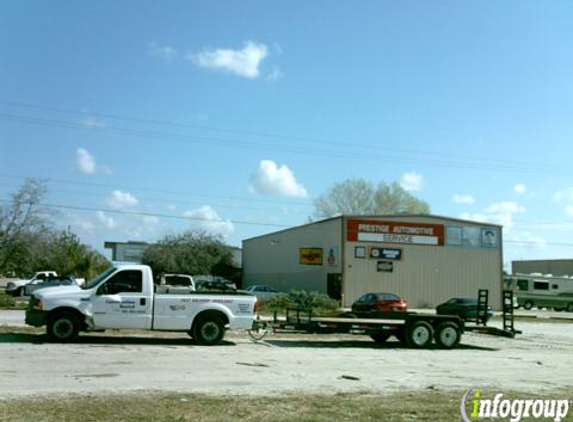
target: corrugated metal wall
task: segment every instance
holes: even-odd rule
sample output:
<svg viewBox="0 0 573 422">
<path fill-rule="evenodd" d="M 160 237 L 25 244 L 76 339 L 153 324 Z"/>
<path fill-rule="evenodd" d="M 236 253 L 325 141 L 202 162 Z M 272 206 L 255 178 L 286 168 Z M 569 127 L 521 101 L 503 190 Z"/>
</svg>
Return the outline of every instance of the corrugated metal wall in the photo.
<svg viewBox="0 0 573 422">
<path fill-rule="evenodd" d="M 327 280 L 327 273 L 340 273 L 342 228 L 342 218 L 336 218 L 302 226 L 284 231 L 277 232 L 243 241 L 243 285 L 263 284 L 270 285 L 285 292 L 295 289 L 326 292 Z M 321 248 L 323 252 L 323 265 L 302 265 L 299 261 L 299 248 Z M 335 246 L 337 250 L 337 256 L 334 264 L 329 264 L 327 260 L 328 250 Z"/>
<path fill-rule="evenodd" d="M 397 293 L 407 300 L 410 308 L 434 307 L 452 297 L 477 297 L 479 288 L 488 289 L 492 306 L 497 309 L 501 306 L 501 272 L 502 268 L 501 233 L 498 248 L 483 248 L 473 247 L 416 245 L 393 243 L 365 242 L 345 242 L 343 284 L 344 302 L 347 307 L 361 295 L 367 292 L 379 291 Z M 377 259 L 366 258 L 360 259 L 355 258 L 355 246 L 369 247 L 385 247 L 402 250 L 402 260 L 393 262 L 393 272 L 378 272 L 377 267 Z M 380 221 L 394 221 L 449 225 L 453 221 L 438 218 L 424 217 L 413 218 L 396 216 L 379 218 Z M 475 224 L 481 228 L 488 226 L 481 224 Z M 473 223 L 464 222 L 467 226 Z"/>
</svg>

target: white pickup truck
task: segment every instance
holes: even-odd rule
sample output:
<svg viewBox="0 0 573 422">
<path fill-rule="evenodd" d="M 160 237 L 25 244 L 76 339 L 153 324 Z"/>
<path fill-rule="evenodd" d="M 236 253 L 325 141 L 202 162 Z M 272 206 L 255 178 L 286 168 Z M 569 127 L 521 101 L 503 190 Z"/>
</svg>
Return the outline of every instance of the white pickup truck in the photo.
<svg viewBox="0 0 573 422">
<path fill-rule="evenodd" d="M 242 292 L 225 293 L 221 294 L 210 292 L 192 292 L 188 294 L 164 294 L 154 293 L 153 276 L 151 269 L 144 265 L 123 265 L 116 267 L 112 267 L 82 286 L 61 286 L 38 290 L 33 293 L 26 314 L 26 324 L 39 327 L 46 324 L 48 337 L 52 340 L 63 342 L 73 341 L 81 331 L 98 331 L 110 328 L 119 329 L 137 329 L 187 332 L 197 343 L 207 345 L 217 344 L 223 339 L 226 329 L 252 329 L 257 310 L 257 298 Z"/>
<path fill-rule="evenodd" d="M 8 283 L 6 287 L 6 292 L 14 296 L 19 296 L 24 294 L 25 286 L 30 283 L 41 282 L 46 279 L 50 277 L 57 277 L 57 273 L 54 271 L 38 271 L 26 279 L 21 279 L 13 280 Z"/>
</svg>

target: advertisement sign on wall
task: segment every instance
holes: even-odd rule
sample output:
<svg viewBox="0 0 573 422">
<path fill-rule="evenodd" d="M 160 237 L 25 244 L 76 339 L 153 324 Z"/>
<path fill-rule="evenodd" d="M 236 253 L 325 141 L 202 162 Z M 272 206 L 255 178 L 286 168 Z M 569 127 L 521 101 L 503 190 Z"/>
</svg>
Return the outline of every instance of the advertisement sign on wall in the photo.
<svg viewBox="0 0 573 422">
<path fill-rule="evenodd" d="M 323 248 L 299 248 L 299 263 L 303 265 L 322 265 L 323 261 Z"/>
<path fill-rule="evenodd" d="M 388 222 L 372 220 L 350 219 L 347 222 L 347 241 L 394 243 L 440 246 L 444 245 L 444 225 L 418 223 Z"/>
</svg>

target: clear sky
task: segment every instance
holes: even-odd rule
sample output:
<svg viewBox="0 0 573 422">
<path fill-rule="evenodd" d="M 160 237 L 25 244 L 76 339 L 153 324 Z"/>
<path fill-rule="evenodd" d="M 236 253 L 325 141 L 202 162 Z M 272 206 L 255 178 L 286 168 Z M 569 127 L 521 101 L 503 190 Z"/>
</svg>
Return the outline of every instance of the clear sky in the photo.
<svg viewBox="0 0 573 422">
<path fill-rule="evenodd" d="M 0 2 L 0 199 L 5 200 L 29 177 L 46 179 L 49 190 L 45 203 L 58 206 L 58 224 L 71 227 L 87 243 L 103 252 L 103 241 L 151 240 L 192 227 L 201 227 L 222 234 L 229 244 L 239 246 L 242 239 L 307 222 L 314 199 L 335 182 L 361 177 L 375 182 L 400 181 L 406 189 L 429 203 L 433 214 L 504 224 L 504 259 L 573 258 L 573 176 L 570 163 L 573 151 L 573 2 L 569 1 L 261 1 L 8 1 Z"/>
</svg>

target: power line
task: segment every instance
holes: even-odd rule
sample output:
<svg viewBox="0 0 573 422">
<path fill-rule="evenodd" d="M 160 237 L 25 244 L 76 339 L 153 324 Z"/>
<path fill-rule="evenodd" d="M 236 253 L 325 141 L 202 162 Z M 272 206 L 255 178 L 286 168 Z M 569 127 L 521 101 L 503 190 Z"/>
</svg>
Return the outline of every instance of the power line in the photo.
<svg viewBox="0 0 573 422">
<path fill-rule="evenodd" d="M 413 154 L 433 155 L 441 157 L 447 156 L 453 158 L 475 160 L 475 156 L 470 156 L 430 150 L 414 150 L 383 147 L 379 145 L 361 144 L 354 142 L 346 142 L 328 141 L 315 138 L 297 135 L 286 135 L 273 133 L 232 129 L 222 129 L 211 126 L 203 125 L 196 125 L 185 123 L 121 115 L 109 113 L 87 112 L 70 109 L 49 105 L 40 105 L 10 101 L 0 100 L 0 104 L 13 107 L 47 110 L 62 113 L 97 117 L 142 123 L 169 126 L 182 128 L 203 130 L 224 133 L 254 136 L 281 139 L 292 141 L 293 140 L 328 145 L 337 145 L 355 148 L 365 148 L 384 151 L 392 151 L 400 153 Z M 539 166 L 539 163 L 527 162 L 522 162 L 515 160 L 495 160 L 496 163 L 517 164 L 535 166 Z"/>
<path fill-rule="evenodd" d="M 405 156 L 398 156 L 360 153 L 353 151 L 314 149 L 300 147 L 296 148 L 290 145 L 275 145 L 232 139 L 226 139 L 200 136 L 201 137 L 151 131 L 112 127 L 108 126 L 97 128 L 86 128 L 84 124 L 59 120 L 9 114 L 0 114 L 0 120 L 6 121 L 76 130 L 91 130 L 111 134 L 176 142 L 187 144 L 193 144 L 252 149 L 262 149 L 308 155 L 341 158 L 364 159 L 395 163 L 399 162 L 444 167 L 484 170 L 527 172 L 534 171 L 538 172 L 557 173 L 566 170 L 539 163 L 520 164 L 519 162 L 499 161 L 471 158 L 467 158 L 463 161 L 459 160 L 454 161 L 439 159 L 430 160 L 416 157 L 411 155 L 421 154 L 422 151 L 388 150 L 393 153 L 409 154 Z M 449 154 L 440 153 L 439 158 L 446 157 Z M 352 145 L 355 150 L 357 145 Z"/>
<path fill-rule="evenodd" d="M 240 225 L 247 225 L 271 227 L 286 228 L 292 227 L 291 225 L 287 225 L 274 223 L 266 223 L 243 220 L 232 220 L 216 219 L 168 214 L 155 213 L 139 211 L 131 211 L 111 209 L 75 206 L 60 204 L 55 204 L 39 203 L 35 205 L 42 207 L 60 209 L 65 209 L 81 211 L 98 212 L 136 216 L 151 217 L 187 220 L 215 223 L 230 223 Z M 9 203 L 13 201 L 6 199 L 0 199 L 0 202 Z"/>
</svg>

